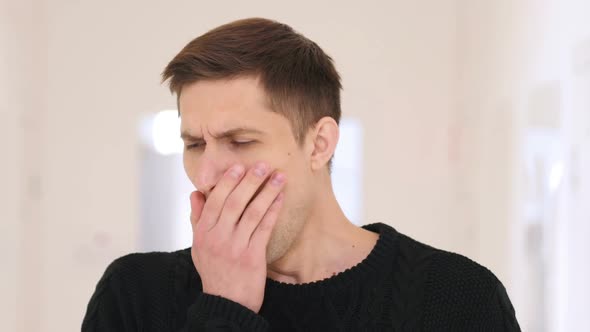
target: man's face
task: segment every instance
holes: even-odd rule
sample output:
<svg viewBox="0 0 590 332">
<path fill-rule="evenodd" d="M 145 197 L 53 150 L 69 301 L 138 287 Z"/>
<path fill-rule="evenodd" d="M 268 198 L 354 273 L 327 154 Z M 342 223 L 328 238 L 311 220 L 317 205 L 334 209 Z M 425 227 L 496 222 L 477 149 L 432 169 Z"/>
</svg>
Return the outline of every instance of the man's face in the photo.
<svg viewBox="0 0 590 332">
<path fill-rule="evenodd" d="M 295 140 L 289 121 L 283 116 L 269 109 L 266 96 L 257 79 L 252 77 L 242 77 L 230 80 L 200 81 L 183 87 L 179 101 L 181 120 L 181 130 L 185 144 L 184 159 L 184 168 L 192 184 L 207 197 L 228 168 L 239 163 L 250 169 L 258 160 L 267 163 L 272 169 L 280 171 L 286 175 L 287 183 L 284 190 L 285 194 L 284 204 L 267 249 L 267 261 L 270 263 L 283 256 L 298 235 L 307 218 L 311 202 L 310 189 L 312 173 L 309 164 L 309 158 Z"/>
</svg>

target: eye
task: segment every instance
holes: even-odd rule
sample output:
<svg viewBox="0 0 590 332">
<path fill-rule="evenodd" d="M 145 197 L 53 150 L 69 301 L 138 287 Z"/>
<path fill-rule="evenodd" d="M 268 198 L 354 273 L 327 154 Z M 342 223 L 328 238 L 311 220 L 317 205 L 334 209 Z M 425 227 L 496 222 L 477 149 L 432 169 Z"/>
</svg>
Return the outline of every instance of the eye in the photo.
<svg viewBox="0 0 590 332">
<path fill-rule="evenodd" d="M 231 141 L 231 145 L 234 146 L 245 146 L 249 144 L 253 143 L 253 141 Z"/>
<path fill-rule="evenodd" d="M 204 146 L 206 144 L 204 143 L 192 143 L 194 144 L 189 144 L 185 145 L 185 149 L 188 150 L 194 149 L 196 148 L 200 148 Z"/>
</svg>

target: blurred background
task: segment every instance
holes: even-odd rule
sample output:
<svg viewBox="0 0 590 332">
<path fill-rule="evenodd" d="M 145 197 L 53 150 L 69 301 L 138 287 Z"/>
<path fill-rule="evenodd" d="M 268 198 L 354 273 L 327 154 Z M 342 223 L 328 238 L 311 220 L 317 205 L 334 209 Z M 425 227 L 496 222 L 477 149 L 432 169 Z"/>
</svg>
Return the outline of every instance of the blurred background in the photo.
<svg viewBox="0 0 590 332">
<path fill-rule="evenodd" d="M 189 184 L 183 172 L 178 147 L 175 97 L 159 82 L 162 69 L 188 41 L 214 27 L 239 18 L 258 16 L 283 21 L 319 44 L 334 59 L 343 79 L 343 137 L 336 154 L 334 179 L 337 196 L 355 224 L 385 222 L 420 241 L 468 256 L 492 270 L 506 284 L 523 331 L 590 331 L 590 65 L 590 2 L 586 0 L 533 0 L 294 1 L 151 1 L 0 0 L 0 278 L 0 323 L 3 331 L 77 331 L 96 283 L 111 260 L 130 252 L 180 249 L 190 246 Z"/>
</svg>

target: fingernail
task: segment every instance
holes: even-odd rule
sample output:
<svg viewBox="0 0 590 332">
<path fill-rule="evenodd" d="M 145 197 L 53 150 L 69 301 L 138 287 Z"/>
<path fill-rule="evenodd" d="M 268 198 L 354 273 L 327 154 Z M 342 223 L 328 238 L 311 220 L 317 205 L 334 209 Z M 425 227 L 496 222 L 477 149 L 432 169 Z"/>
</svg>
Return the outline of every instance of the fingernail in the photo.
<svg viewBox="0 0 590 332">
<path fill-rule="evenodd" d="M 272 184 L 276 186 L 277 186 L 281 185 L 284 181 L 285 180 L 285 176 L 284 175 L 280 173 L 276 173 L 271 181 Z"/>
<path fill-rule="evenodd" d="M 255 168 L 254 172 L 256 176 L 262 177 L 266 174 L 267 170 L 267 166 L 265 164 L 261 163 L 260 163 L 256 165 Z"/>
<path fill-rule="evenodd" d="M 230 171 L 230 176 L 236 179 L 240 177 L 243 174 L 244 170 L 243 166 L 239 165 L 236 165 L 232 167 Z"/>
</svg>

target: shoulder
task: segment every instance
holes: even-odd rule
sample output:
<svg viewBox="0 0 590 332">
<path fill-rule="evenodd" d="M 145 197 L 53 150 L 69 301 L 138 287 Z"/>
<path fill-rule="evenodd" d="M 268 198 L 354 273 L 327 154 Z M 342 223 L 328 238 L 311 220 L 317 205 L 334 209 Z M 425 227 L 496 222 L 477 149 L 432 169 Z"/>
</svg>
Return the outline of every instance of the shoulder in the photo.
<svg viewBox="0 0 590 332">
<path fill-rule="evenodd" d="M 147 276 L 156 277 L 168 270 L 181 261 L 184 250 L 178 250 L 180 251 L 168 252 L 155 252 L 131 253 L 120 257 L 111 262 L 105 271 L 105 275 L 115 276 L 124 278 L 143 277 Z"/>
<path fill-rule="evenodd" d="M 465 307 L 476 308 L 485 306 L 496 291 L 501 283 L 492 271 L 480 264 L 460 254 L 439 250 L 432 256 L 426 286 L 427 297 L 425 305 L 430 307 L 435 310 L 438 308 L 444 308 L 448 305 L 457 308 L 461 308 Z"/>
<path fill-rule="evenodd" d="M 463 255 L 435 248 L 414 240 L 400 233 L 399 238 L 399 260 L 413 262 L 414 269 L 422 266 L 422 276 L 423 280 L 422 321 L 426 330 L 435 329 L 441 326 L 451 326 L 455 330 L 468 330 L 475 327 L 485 329 L 489 328 L 509 331 L 518 330 L 514 309 L 503 285 L 493 272 L 484 266 Z"/>
<path fill-rule="evenodd" d="M 415 240 L 403 234 L 398 233 L 398 252 L 397 259 L 402 262 L 406 261 L 415 268 L 422 264 L 426 276 L 427 288 L 432 291 L 438 290 L 439 286 L 459 292 L 464 292 L 472 290 L 478 290 L 478 293 L 494 290 L 499 281 L 495 275 L 487 268 L 467 257 L 460 254 L 439 249 Z"/>
<path fill-rule="evenodd" d="M 122 256 L 116 259 L 109 264 L 99 282 L 98 286 L 115 288 L 117 291 L 133 293 L 140 290 L 143 293 L 168 291 L 170 288 L 170 284 L 179 278 L 190 275 L 191 269 L 195 268 L 191 265 L 190 249 L 185 249 L 172 252 L 155 252 L 133 253 Z"/>
<path fill-rule="evenodd" d="M 191 273 L 192 263 L 189 249 L 172 252 L 133 253 L 117 258 L 109 264 L 96 286 L 95 290 L 89 301 L 83 323 L 83 331 L 99 326 L 98 330 L 104 330 L 106 326 L 125 326 L 132 330 L 140 330 L 143 324 L 164 324 L 166 319 L 175 315 L 177 310 L 176 301 L 184 298 L 179 295 L 185 295 L 184 286 L 194 284 L 196 277 Z M 120 330 L 109 328 L 105 330 Z"/>
<path fill-rule="evenodd" d="M 423 265 L 426 292 L 435 294 L 440 293 L 446 295 L 457 295 L 461 297 L 473 299 L 479 296 L 485 296 L 494 291 L 495 288 L 499 281 L 493 273 L 487 268 L 467 257 L 460 254 L 442 250 L 420 242 L 400 233 L 399 235 L 398 256 L 398 260 L 412 262 L 415 269 L 417 265 Z"/>
</svg>

